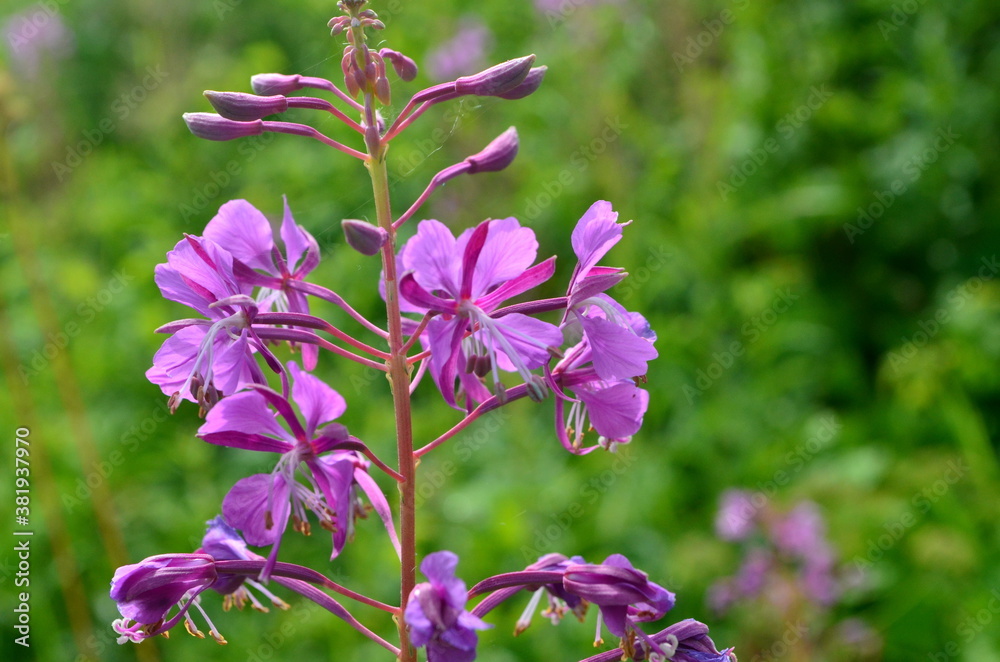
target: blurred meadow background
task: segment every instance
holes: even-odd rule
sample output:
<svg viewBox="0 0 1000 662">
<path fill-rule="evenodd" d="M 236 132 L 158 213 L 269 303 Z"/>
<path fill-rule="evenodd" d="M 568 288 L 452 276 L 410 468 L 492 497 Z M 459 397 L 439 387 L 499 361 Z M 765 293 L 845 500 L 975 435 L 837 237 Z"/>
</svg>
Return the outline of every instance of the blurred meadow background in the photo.
<svg viewBox="0 0 1000 662">
<path fill-rule="evenodd" d="M 574 263 L 568 233 L 593 200 L 607 199 L 631 226 L 604 262 L 632 273 L 611 295 L 651 319 L 660 356 L 649 371 L 650 408 L 642 432 L 614 455 L 568 456 L 553 435 L 552 401 L 519 403 L 454 439 L 422 462 L 418 551 L 453 549 L 468 583 L 557 551 L 597 561 L 619 551 L 679 596 L 664 623 L 696 617 L 743 660 L 1000 660 L 1000 476 L 997 439 L 1000 428 L 1000 7 L 995 2 L 695 0 L 556 0 L 538 1 L 376 0 L 385 44 L 412 56 L 422 68 L 416 82 L 394 84 L 393 112 L 420 88 L 529 52 L 550 68 L 541 90 L 524 100 L 471 99 L 439 105 L 393 143 L 389 154 L 395 210 L 406 209 L 434 172 L 477 151 L 511 124 L 520 130 L 520 154 L 507 171 L 453 180 L 418 214 L 462 229 L 490 217 L 516 216 L 538 234 L 541 256 L 559 254 L 559 271 L 542 293 L 560 295 Z M 337 78 L 342 42 L 326 33 L 333 0 L 101 0 L 13 1 L 0 10 L 5 44 L 0 59 L 0 349 L 4 513 L 13 506 L 13 430 L 28 427 L 31 445 L 31 649 L 15 646 L 15 538 L 0 546 L 0 658 L 7 660 L 370 660 L 383 654 L 343 624 L 297 601 L 289 612 L 223 612 L 217 595 L 203 601 L 230 645 L 192 639 L 179 628 L 166 639 L 117 647 L 109 623 L 119 615 L 107 592 L 115 567 L 158 553 L 192 551 L 234 481 L 267 466 L 262 458 L 198 441 L 195 407 L 167 416 L 164 396 L 143 377 L 162 339 L 152 329 L 189 312 L 159 296 L 152 269 L 185 233 L 199 234 L 225 200 L 243 197 L 275 219 L 285 194 L 297 221 L 318 238 L 324 259 L 314 277 L 378 320 L 377 264 L 346 247 L 339 220 L 373 217 L 369 179 L 360 164 L 315 142 L 272 134 L 230 143 L 207 143 L 188 134 L 181 113 L 210 110 L 202 89 L 249 91 L 250 76 L 270 71 Z M 787 513 L 801 503 L 822 516 L 834 590 L 825 601 L 810 600 L 791 566 L 722 612 L 710 598 L 763 539 L 734 544 L 717 536 L 715 519 L 722 494 L 746 489 L 757 513 Z M 328 562 L 325 542 L 287 536 L 282 558 L 307 564 L 383 600 L 394 600 L 394 557 L 371 519 L 337 561 Z M 550 627 L 542 618 L 516 640 L 509 635 L 528 594 L 491 614 L 496 628 L 481 635 L 480 660 L 577 660 L 591 653 L 592 621 Z M 382 380 L 324 356 L 319 371 L 349 402 L 343 422 L 384 456 L 392 456 L 389 390 Z M 428 440 L 457 420 L 427 381 L 416 394 L 418 439 Z M 349 141 L 342 125 L 297 110 L 286 115 Z M 343 324 L 340 312 L 318 305 L 318 311 Z"/>
</svg>

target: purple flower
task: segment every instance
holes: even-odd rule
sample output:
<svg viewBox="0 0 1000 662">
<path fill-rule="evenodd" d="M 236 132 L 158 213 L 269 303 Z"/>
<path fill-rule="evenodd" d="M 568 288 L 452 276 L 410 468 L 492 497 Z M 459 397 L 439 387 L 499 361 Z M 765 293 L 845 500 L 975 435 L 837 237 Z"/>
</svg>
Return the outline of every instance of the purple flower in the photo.
<svg viewBox="0 0 1000 662">
<path fill-rule="evenodd" d="M 3 25 L 4 40 L 11 53 L 15 71 L 22 74 L 29 79 L 36 79 L 45 61 L 51 59 L 63 59 L 73 52 L 73 36 L 58 13 L 43 5 L 36 4 L 25 10 L 9 17 Z"/>
<path fill-rule="evenodd" d="M 183 618 L 190 622 L 188 610 L 199 594 L 214 584 L 218 578 L 213 557 L 207 554 L 165 554 L 147 558 L 140 563 L 123 566 L 116 571 L 111 583 L 110 597 L 116 602 L 123 619 L 114 620 L 113 627 L 120 634 L 119 643 L 130 640 L 136 643 L 169 629 Z M 212 625 L 210 633 L 220 643 L 226 642 Z M 165 621 L 167 614 L 176 604 L 180 609 L 171 619 Z"/>
<path fill-rule="evenodd" d="M 746 555 L 740 568 L 733 580 L 734 589 L 741 598 L 751 598 L 759 594 L 764 590 L 775 567 L 775 559 L 770 551 L 762 549 L 751 549 Z"/>
<path fill-rule="evenodd" d="M 404 616 L 410 631 L 410 640 L 415 647 L 427 647 L 427 662 L 469 662 L 475 659 L 478 640 L 476 631 L 493 627 L 464 609 L 467 599 L 466 584 L 454 575 L 459 557 L 450 551 L 440 551 L 428 555 L 421 564 L 421 570 L 429 581 L 416 585 L 409 597 Z"/>
<path fill-rule="evenodd" d="M 283 221 L 279 232 L 285 249 L 284 254 L 277 248 L 271 225 L 262 213 L 245 200 L 233 200 L 224 204 L 216 215 L 206 226 L 204 236 L 225 249 L 235 258 L 233 269 L 236 280 L 242 286 L 261 287 L 256 298 L 259 311 L 310 313 L 306 295 L 290 286 L 293 281 L 302 281 L 319 263 L 319 249 L 316 240 L 295 222 L 285 198 Z M 302 347 L 304 367 L 309 370 L 315 369 L 318 347 L 305 343 Z"/>
<path fill-rule="evenodd" d="M 481 69 L 484 65 L 486 53 L 492 48 L 492 35 L 488 28 L 477 21 L 468 18 L 462 20 L 456 33 L 450 40 L 443 43 L 427 55 L 427 67 L 433 79 L 444 81 Z"/>
<path fill-rule="evenodd" d="M 249 550 L 245 541 L 235 529 L 229 525 L 221 515 L 209 521 L 201 548 L 196 552 L 210 554 L 216 561 L 235 560 L 265 560 L 263 557 Z M 284 610 L 289 608 L 288 604 L 276 596 L 261 584 L 243 575 L 229 575 L 222 573 L 210 588 L 224 596 L 223 608 L 226 612 L 233 606 L 242 609 L 248 601 L 256 611 L 267 612 L 268 608 L 263 605 L 246 585 L 249 585 L 267 596 L 274 605 Z"/>
<path fill-rule="evenodd" d="M 656 334 L 643 334 L 636 331 L 637 320 L 615 301 L 602 293 L 622 280 L 624 273 L 621 269 L 597 266 L 597 262 L 621 239 L 622 229 L 627 223 L 617 223 L 617 214 L 605 200 L 593 204 L 581 218 L 572 234 L 572 246 L 579 261 L 571 277 L 567 295 L 568 302 L 564 327 L 572 314 L 586 339 L 596 373 L 603 380 L 631 379 L 645 374 L 647 362 L 657 357 L 657 352 L 652 345 Z M 649 325 L 639 316 L 647 331 Z"/>
<path fill-rule="evenodd" d="M 401 293 L 408 302 L 407 312 L 431 312 L 439 314 L 427 325 L 427 339 L 431 350 L 430 371 L 447 402 L 456 407 L 455 388 L 457 380 L 469 398 L 468 407 L 491 396 L 479 378 L 492 373 L 494 389 L 501 398 L 504 390 L 497 370 L 517 371 L 526 382 L 534 382 L 530 371 L 547 363 L 551 349 L 562 344 L 562 334 L 556 326 L 516 312 L 497 318 L 489 316 L 502 302 L 547 280 L 554 271 L 554 257 L 532 266 L 537 253 L 537 243 L 532 230 L 520 226 L 515 217 L 484 222 L 455 238 L 446 226 L 435 220 L 422 221 L 415 236 L 401 250 L 397 259 L 405 273 L 400 282 Z"/>
<path fill-rule="evenodd" d="M 249 584 L 265 595 L 279 608 L 288 609 L 289 605 L 258 583 L 241 575 L 218 572 L 215 561 L 240 560 L 263 561 L 262 557 L 248 550 L 243 538 L 220 516 L 210 520 L 201 547 L 192 554 L 166 554 L 148 558 L 138 564 L 123 566 L 117 570 L 112 581 L 111 596 L 117 603 L 123 618 L 114 621 L 113 627 L 120 635 L 118 643 L 129 641 L 137 643 L 144 639 L 167 631 L 183 619 L 188 632 L 200 638 L 205 636 L 196 626 L 189 612 L 192 607 L 202 615 L 209 626 L 211 636 L 221 644 L 227 643 L 201 606 L 199 595 L 208 588 L 224 595 L 223 609 L 227 610 L 234 605 L 241 609 L 248 602 L 258 611 L 269 611 L 245 585 Z M 167 621 L 167 614 L 176 605 L 178 612 Z"/>
<path fill-rule="evenodd" d="M 577 454 L 586 454 L 600 446 L 612 451 L 619 443 L 628 443 L 641 426 L 648 403 L 648 393 L 636 387 L 636 379 L 645 375 L 648 361 L 658 356 L 653 344 L 657 337 L 643 316 L 626 310 L 604 292 L 622 280 L 625 274 L 620 268 L 598 266 L 597 262 L 621 239 L 624 223 L 617 223 L 617 214 L 606 201 L 598 201 L 583 215 L 573 232 L 572 243 L 578 262 L 571 277 L 566 297 L 567 306 L 562 325 L 564 336 L 578 339 L 552 370 L 550 383 L 557 392 L 556 417 L 557 434 L 566 449 Z M 582 436 L 591 426 L 599 433 L 598 445 L 582 448 Z M 559 391 L 559 387 L 571 390 L 576 397 L 572 398 Z M 564 401 L 572 402 L 568 414 L 564 416 Z"/>
<path fill-rule="evenodd" d="M 612 633 L 619 637 L 625 637 L 627 629 L 634 629 L 634 623 L 657 620 L 674 606 L 675 595 L 661 586 L 649 581 L 646 574 L 634 568 L 627 558 L 619 554 L 612 554 L 601 564 L 572 564 L 567 567 L 563 581 L 565 590 L 599 606 L 602 618 Z"/>
<path fill-rule="evenodd" d="M 637 387 L 635 379 L 604 379 L 598 373 L 594 363 L 596 355 L 590 344 L 591 337 L 583 336 L 579 343 L 566 350 L 564 356 L 552 370 L 552 383 L 574 393 L 576 400 L 558 392 L 555 411 L 557 434 L 564 447 L 574 454 L 586 454 L 600 447 L 613 451 L 617 444 L 628 443 L 641 427 L 648 404 L 648 392 Z M 605 303 L 627 322 L 634 336 L 651 347 L 655 337 L 646 320 L 637 313 L 628 313 L 609 297 Z M 582 447 L 583 434 L 591 427 L 599 434 L 598 445 Z M 564 416 L 564 401 L 571 401 L 569 412 Z M 603 315 L 601 310 L 595 315 Z"/>
<path fill-rule="evenodd" d="M 738 541 L 746 539 L 753 531 L 756 526 L 755 518 L 756 512 L 751 493 L 744 490 L 730 489 L 723 493 L 719 510 L 715 520 L 716 533 L 721 539 L 729 541 Z"/>
<path fill-rule="evenodd" d="M 782 552 L 796 558 L 806 559 L 815 554 L 822 554 L 828 550 L 825 535 L 825 523 L 817 505 L 812 502 L 800 502 L 786 516 L 776 518 L 771 527 L 771 535 L 775 545 Z"/>
<path fill-rule="evenodd" d="M 251 287 L 238 282 L 233 272 L 233 256 L 209 239 L 187 236 L 167 254 L 167 263 L 156 266 L 155 279 L 164 297 L 191 307 L 209 319 L 184 319 L 161 327 L 158 331 L 172 334 L 155 354 L 152 367 L 146 373 L 147 378 L 169 396 L 171 408 L 175 410 L 181 399 L 199 403 L 207 410 L 218 401 L 220 394 L 229 394 L 251 384 L 267 383 L 253 355 L 264 347 L 250 328 L 258 308 L 249 295 Z"/>
<path fill-rule="evenodd" d="M 553 624 L 558 624 L 568 611 L 572 611 L 577 618 L 582 621 L 586 613 L 588 604 L 583 598 L 567 591 L 561 582 L 547 584 L 535 590 L 529 603 L 518 620 L 515 629 L 515 635 L 519 634 L 528 628 L 543 594 L 548 594 L 548 607 L 543 611 L 542 615 L 550 619 Z M 539 558 L 537 562 L 527 566 L 526 571 L 540 571 L 563 572 L 572 565 L 578 565 L 587 563 L 581 556 L 575 556 L 570 558 L 558 553 L 550 553 Z"/>
<path fill-rule="evenodd" d="M 352 451 L 334 449 L 352 439 L 343 425 L 332 422 L 346 411 L 346 401 L 334 390 L 290 361 L 288 370 L 293 379 L 292 398 L 299 408 L 302 420 L 296 415 L 289 401 L 273 390 L 260 386 L 225 398 L 209 412 L 198 434 L 202 440 L 219 445 L 281 454 L 272 473 L 252 475 L 237 482 L 223 500 L 223 512 L 227 520 L 241 532 L 251 545 L 274 545 L 261 578 L 266 580 L 277 558 L 278 547 L 290 518 L 296 530 L 309 533 L 306 511 L 310 510 L 318 517 L 322 527 L 332 532 L 333 548 L 331 559 L 338 555 L 351 535 L 357 510 L 356 485 L 361 485 L 381 515 L 389 511 L 384 496 L 367 476 L 367 461 Z M 268 405 L 274 408 L 287 424 L 287 429 L 280 425 Z M 305 484 L 297 480 L 298 474 L 304 478 Z"/>
<path fill-rule="evenodd" d="M 668 660 L 675 662 L 736 662 L 736 656 L 731 648 L 720 652 L 708 634 L 708 626 L 693 619 L 686 619 L 644 639 L 640 637 L 634 642 L 632 660 L 649 660 L 653 662 L 664 662 Z M 656 650 L 656 647 L 669 650 L 670 654 L 666 656 Z"/>
</svg>

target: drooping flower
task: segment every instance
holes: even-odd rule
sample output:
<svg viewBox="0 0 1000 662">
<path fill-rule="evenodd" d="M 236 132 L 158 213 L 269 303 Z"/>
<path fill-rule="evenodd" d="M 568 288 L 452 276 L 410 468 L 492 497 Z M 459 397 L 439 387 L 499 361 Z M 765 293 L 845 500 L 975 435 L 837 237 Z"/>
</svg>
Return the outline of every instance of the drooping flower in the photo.
<svg viewBox="0 0 1000 662">
<path fill-rule="evenodd" d="M 623 228 L 629 223 L 617 223 L 618 215 L 607 201 L 596 201 L 582 217 L 572 233 L 572 243 L 578 262 L 571 277 L 567 295 L 568 300 L 564 326 L 570 324 L 572 315 L 586 341 L 596 373 L 602 380 L 623 380 L 645 375 L 647 362 L 658 356 L 652 344 L 656 335 L 637 332 L 635 317 L 603 292 L 620 282 L 624 275 L 623 269 L 597 266 L 597 262 L 621 239 Z"/>
<path fill-rule="evenodd" d="M 400 291 L 409 304 L 408 311 L 430 311 L 438 314 L 427 326 L 427 337 L 431 352 L 431 374 L 448 403 L 456 407 L 456 380 L 469 398 L 468 407 L 491 396 L 479 379 L 492 373 L 494 390 L 501 396 L 504 390 L 498 370 L 515 371 L 528 383 L 535 379 L 529 371 L 546 364 L 553 349 L 562 343 L 562 334 L 556 326 L 519 313 L 511 313 L 495 319 L 490 314 L 504 301 L 528 290 L 550 278 L 554 269 L 554 257 L 532 266 L 537 253 L 537 243 L 531 230 L 520 226 L 515 217 L 484 222 L 455 238 L 447 227 L 437 221 L 422 221 L 415 236 L 407 242 L 397 259 L 404 274 L 400 281 Z"/>
<path fill-rule="evenodd" d="M 674 594 L 661 586 L 650 581 L 645 573 L 634 568 L 627 558 L 619 554 L 613 554 L 600 564 L 572 564 L 565 568 L 563 584 L 566 591 L 595 604 L 600 608 L 602 618 L 611 632 L 618 637 L 626 637 L 626 632 L 638 629 L 634 623 L 657 620 L 674 606 L 675 598 Z M 600 640 L 600 629 L 601 619 L 598 619 L 598 632 L 596 640 Z"/>
<path fill-rule="evenodd" d="M 631 643 L 631 659 L 638 661 L 647 660 L 651 662 L 713 662 L 738 662 L 732 648 L 719 651 L 708 634 L 709 630 L 706 625 L 693 619 L 686 619 L 648 637 L 637 636 Z M 663 655 L 657 648 L 665 652 L 669 651 L 669 656 Z"/>
<path fill-rule="evenodd" d="M 594 362 L 603 353 L 592 350 L 590 336 L 582 335 L 580 342 L 566 350 L 563 357 L 551 371 L 550 381 L 557 392 L 555 412 L 557 435 L 565 448 L 575 454 L 586 454 L 600 447 L 613 451 L 618 444 L 628 443 L 641 427 L 648 404 L 648 393 L 637 386 L 635 379 L 605 379 L 600 376 Z M 621 309 L 618 313 L 627 321 L 634 336 L 650 346 L 656 337 L 645 318 L 637 313 L 629 313 Z M 598 434 L 598 444 L 586 447 L 582 445 L 583 436 L 591 426 Z M 617 356 L 632 360 L 645 361 L 623 347 Z M 570 398 L 558 390 L 570 390 L 577 398 Z M 615 309 L 621 306 L 609 299 L 607 304 Z M 568 413 L 564 415 L 565 401 L 571 402 Z M 604 351 L 605 358 L 612 355 Z"/>
<path fill-rule="evenodd" d="M 113 627 L 120 636 L 117 643 L 128 641 L 137 643 L 148 637 L 164 633 L 183 620 L 187 631 L 195 637 L 205 638 L 190 615 L 191 607 L 200 613 L 209 626 L 210 634 L 219 644 L 226 644 L 225 640 L 202 607 L 200 594 L 209 588 L 223 595 L 223 609 L 228 611 L 234 605 L 241 610 L 248 601 L 257 611 L 269 611 L 245 585 L 250 585 L 270 599 L 272 603 L 282 609 L 288 609 L 289 605 L 258 583 L 240 574 L 230 574 L 217 568 L 216 561 L 241 560 L 265 561 L 262 557 L 248 550 L 245 541 L 220 515 L 209 521 L 200 549 L 191 554 L 167 554 L 150 557 L 139 563 L 121 567 L 116 572 L 112 581 L 111 595 L 123 617 L 113 622 Z M 178 610 L 170 619 L 166 616 L 175 605 Z"/>
<path fill-rule="evenodd" d="M 540 587 L 535 590 L 528 604 L 518 620 L 515 629 L 515 635 L 527 629 L 544 593 L 548 595 L 548 605 L 542 615 L 549 618 L 553 624 L 558 624 L 567 612 L 572 612 L 581 622 L 586 614 L 588 603 L 583 598 L 567 591 L 561 582 L 554 582 Z M 572 565 L 586 564 L 585 560 L 579 556 L 569 557 L 556 553 L 550 553 L 541 557 L 534 563 L 526 567 L 526 571 L 542 571 L 563 572 Z"/>
<path fill-rule="evenodd" d="M 310 529 L 306 511 L 312 511 L 318 518 L 321 526 L 332 533 L 333 548 L 331 559 L 338 555 L 351 535 L 358 510 L 357 486 L 364 490 L 387 527 L 391 527 L 391 517 L 385 497 L 367 474 L 368 461 L 352 450 L 336 450 L 337 446 L 352 440 L 346 428 L 334 421 L 346 411 L 346 402 L 336 391 L 317 378 L 303 371 L 292 361 L 287 367 L 292 379 L 292 399 L 301 413 L 301 420 L 287 399 L 269 388 L 260 386 L 227 397 L 210 411 L 198 434 L 202 440 L 219 445 L 281 454 L 272 473 L 252 475 L 237 482 L 223 500 L 223 514 L 232 525 L 241 530 L 247 542 L 253 545 L 273 545 L 262 578 L 266 580 L 277 558 L 278 549 L 289 519 L 296 530 L 308 533 Z M 282 427 L 269 406 L 274 408 L 289 427 Z"/>
<path fill-rule="evenodd" d="M 464 609 L 467 599 L 466 586 L 463 580 L 454 576 L 459 557 L 450 551 L 440 551 L 428 555 L 421 564 L 421 570 L 428 580 L 415 586 L 409 597 L 404 616 L 409 629 L 412 644 L 417 647 L 427 647 L 427 662 L 470 662 L 475 659 L 478 640 L 476 631 L 493 627 Z"/>
<path fill-rule="evenodd" d="M 137 643 L 144 639 L 166 631 L 184 619 L 192 632 L 198 632 L 191 622 L 188 610 L 196 601 L 199 594 L 213 585 L 218 579 L 213 557 L 208 554 L 164 554 L 147 558 L 140 563 L 123 566 L 116 571 L 111 583 L 110 597 L 116 602 L 123 619 L 114 620 L 113 627 L 120 636 L 117 642 L 131 641 Z M 226 643 L 209 619 L 211 636 L 221 643 Z M 166 619 L 168 613 L 176 604 L 179 610 L 171 619 Z"/>
<path fill-rule="evenodd" d="M 236 280 L 243 286 L 255 286 L 260 288 L 256 297 L 257 305 L 261 312 L 292 312 L 309 314 L 308 298 L 300 291 L 290 286 L 293 281 L 302 281 L 319 263 L 319 249 L 315 238 L 295 222 L 285 198 L 283 219 L 280 234 L 284 247 L 284 254 L 276 245 L 272 227 L 263 213 L 245 200 L 233 200 L 225 203 L 205 228 L 204 236 L 225 249 L 235 258 L 233 269 Z M 307 370 L 314 370 L 319 348 L 311 344 L 302 344 L 303 364 Z"/>
<path fill-rule="evenodd" d="M 233 273 L 233 255 L 209 239 L 187 236 L 167 254 L 167 262 L 156 266 L 155 280 L 164 297 L 191 307 L 208 319 L 183 319 L 163 326 L 158 331 L 172 334 L 155 354 L 152 367 L 146 372 L 147 378 L 169 396 L 171 408 L 176 409 L 181 399 L 199 403 L 207 410 L 218 401 L 220 395 L 227 395 L 251 384 L 265 384 L 266 380 L 253 354 L 260 350 L 267 358 L 271 357 L 252 330 L 252 322 L 257 313 L 256 303 L 249 296 L 251 287 L 238 282 Z"/>
<path fill-rule="evenodd" d="M 220 515 L 207 522 L 207 528 L 198 553 L 209 553 L 216 561 L 235 560 L 253 560 L 264 561 L 263 557 L 249 550 L 243 537 Z M 272 593 L 265 587 L 251 578 L 241 575 L 228 575 L 220 572 L 219 577 L 209 588 L 223 595 L 223 609 L 227 611 L 234 605 L 240 610 L 249 602 L 254 610 L 265 612 L 269 611 L 246 585 L 252 587 L 266 596 L 276 606 L 282 609 L 288 609 L 289 605 Z"/>
</svg>

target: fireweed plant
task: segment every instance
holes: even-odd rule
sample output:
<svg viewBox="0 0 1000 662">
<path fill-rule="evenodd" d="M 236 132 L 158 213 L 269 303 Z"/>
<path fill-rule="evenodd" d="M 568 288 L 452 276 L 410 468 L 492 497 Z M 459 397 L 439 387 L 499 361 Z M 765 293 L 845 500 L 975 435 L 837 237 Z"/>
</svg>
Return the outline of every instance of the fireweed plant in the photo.
<svg viewBox="0 0 1000 662">
<path fill-rule="evenodd" d="M 362 316 L 334 291 L 309 279 L 320 258 L 316 240 L 294 220 L 287 201 L 277 237 L 263 214 L 243 199 L 225 203 L 200 236 L 184 236 L 154 273 L 164 297 L 190 307 L 200 316 L 168 323 L 157 331 L 168 335 L 146 376 L 168 396 L 171 410 L 190 400 L 205 417 L 197 436 L 207 443 L 274 456 L 273 470 L 239 479 L 222 499 L 221 514 L 210 521 L 200 548 L 192 553 L 162 554 L 116 570 L 110 592 L 122 616 L 112 624 L 121 642 L 140 642 L 183 623 L 189 633 L 227 643 L 210 618 L 206 590 L 222 594 L 222 606 L 289 607 L 272 589 L 277 585 L 315 602 L 402 661 L 415 661 L 423 648 L 428 662 L 465 662 L 475 659 L 479 631 L 491 627 L 483 618 L 510 598 L 527 605 L 514 633 L 525 630 L 542 600 L 553 624 L 569 612 L 581 619 L 591 604 L 598 610 L 595 645 L 601 645 L 604 628 L 621 641 L 617 648 L 585 658 L 592 662 L 627 660 L 730 661 L 736 655 L 716 649 L 704 624 L 688 619 L 647 634 L 645 623 L 660 620 L 674 606 L 675 596 L 617 553 L 597 563 L 549 553 L 527 567 L 482 579 L 469 590 L 457 573 L 459 558 L 451 551 L 435 551 L 418 563 L 425 582 L 417 582 L 415 489 L 417 462 L 485 414 L 519 400 L 553 401 L 555 436 L 568 452 L 579 455 L 627 443 L 640 428 L 649 397 L 642 387 L 656 336 L 642 315 L 625 309 L 605 292 L 627 276 L 623 269 L 598 264 L 621 238 L 624 227 L 608 202 L 598 201 L 585 211 L 570 237 L 577 261 L 563 297 L 511 302 L 554 276 L 555 257 L 537 261 L 538 245 L 533 232 L 513 218 L 487 220 L 458 234 L 437 220 L 420 220 L 411 239 L 397 246 L 397 234 L 439 186 L 460 175 L 503 170 L 519 149 L 517 132 L 511 127 L 478 153 L 433 175 L 425 191 L 398 217 L 391 210 L 386 161 L 389 144 L 431 107 L 464 96 L 522 99 L 538 88 L 546 71 L 529 55 L 416 92 L 392 121 L 379 112 L 390 103 L 389 66 L 404 83 L 416 77 L 416 63 L 398 51 L 368 47 L 366 32 L 385 28 L 364 0 L 342 0 L 329 27 L 348 41 L 341 62 L 346 92 L 327 79 L 298 75 L 262 74 L 251 78 L 254 93 L 205 92 L 217 113 L 188 113 L 183 118 L 196 137 L 221 141 L 273 132 L 313 138 L 363 163 L 371 177 L 377 226 L 353 219 L 342 223 L 348 245 L 368 256 L 381 255 L 382 274 L 377 287 L 385 303 L 384 327 Z M 370 510 L 376 512 L 400 561 L 400 603 L 386 604 L 329 580 L 321 572 L 280 560 L 281 543 L 290 528 L 307 535 L 315 522 L 329 533 L 333 560 L 351 540 L 356 519 Z M 394 464 L 379 457 L 339 421 L 348 405 L 338 392 L 313 374 L 321 350 L 387 374 L 393 398 L 397 454 Z M 416 447 L 411 428 L 411 393 L 428 375 L 446 402 L 463 416 L 437 438 Z M 331 114 L 357 135 L 363 150 L 345 145 L 304 124 L 263 119 L 290 108 L 307 108 Z M 398 627 L 398 642 L 387 641 L 356 619 L 342 603 L 347 600 L 379 609 Z M 312 298 L 333 303 L 359 324 L 367 336 L 358 339 L 309 311 Z M 396 513 L 373 474 L 380 472 L 396 483 L 400 496 Z M 281 363 L 271 348 L 287 342 L 300 360 Z M 311 90 L 327 93 L 346 111 L 321 98 L 292 94 Z M 249 547 L 271 548 L 260 555 Z"/>
</svg>

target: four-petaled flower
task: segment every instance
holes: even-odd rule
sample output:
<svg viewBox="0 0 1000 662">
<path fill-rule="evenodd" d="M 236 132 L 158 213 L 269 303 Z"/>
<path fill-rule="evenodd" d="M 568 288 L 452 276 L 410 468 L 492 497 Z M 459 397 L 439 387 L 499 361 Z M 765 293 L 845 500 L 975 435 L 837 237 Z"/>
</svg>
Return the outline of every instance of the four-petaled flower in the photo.
<svg viewBox="0 0 1000 662">
<path fill-rule="evenodd" d="M 236 280 L 243 286 L 256 286 L 260 288 L 256 298 L 258 307 L 261 311 L 309 313 L 308 297 L 291 285 L 296 281 L 302 281 L 319 263 L 319 249 L 315 238 L 295 222 L 285 198 L 283 220 L 279 231 L 285 250 L 283 255 L 275 244 L 273 229 L 266 216 L 244 199 L 226 202 L 205 228 L 204 237 L 226 248 L 235 259 L 233 269 Z M 303 364 L 307 371 L 315 368 L 318 351 L 316 345 L 302 344 Z"/>
<path fill-rule="evenodd" d="M 223 500 L 223 512 L 228 522 L 240 530 L 249 545 L 274 545 L 260 579 L 266 580 L 272 570 L 288 520 L 292 519 L 294 528 L 308 534 L 307 509 L 317 516 L 322 527 L 332 532 L 333 544 L 332 559 L 339 554 L 351 534 L 357 509 L 356 484 L 363 488 L 384 520 L 388 514 L 387 502 L 378 487 L 367 475 L 368 462 L 352 450 L 335 450 L 352 439 L 344 425 L 332 422 L 346 411 L 346 402 L 335 390 L 290 362 L 287 369 L 292 378 L 292 400 L 297 404 L 302 416 L 300 421 L 287 398 L 266 387 L 258 386 L 225 398 L 209 412 L 198 434 L 202 440 L 219 445 L 282 454 L 271 473 L 253 475 L 238 481 Z M 288 430 L 279 424 L 269 405 L 285 420 Z M 305 483 L 297 481 L 297 475 L 303 476 Z"/>
<path fill-rule="evenodd" d="M 405 612 L 405 622 L 409 626 L 411 642 L 417 647 L 427 647 L 427 662 L 469 662 L 475 659 L 478 640 L 476 631 L 493 627 L 464 609 L 467 599 L 466 584 L 454 575 L 459 557 L 450 551 L 440 551 L 428 555 L 421 564 L 421 570 L 429 581 L 416 585 L 410 595 Z"/>
<path fill-rule="evenodd" d="M 448 404 L 456 406 L 455 388 L 457 379 L 466 395 L 468 409 L 491 396 L 479 379 L 491 373 L 495 392 L 502 398 L 504 390 L 498 370 L 515 371 L 530 385 L 537 381 L 530 371 L 547 363 L 553 350 L 562 343 L 563 335 L 556 326 L 520 313 L 511 313 L 497 318 L 490 315 L 501 303 L 546 281 L 554 272 L 554 257 L 532 266 L 537 253 L 537 242 L 532 231 L 522 227 L 514 217 L 484 222 L 455 238 L 445 225 L 435 220 L 422 221 L 415 236 L 409 240 L 398 256 L 399 267 L 405 272 L 400 281 L 401 294 L 410 304 L 409 312 L 430 312 L 438 314 L 427 326 L 431 374 Z"/>
<path fill-rule="evenodd" d="M 257 313 L 257 305 L 250 296 L 251 286 L 239 283 L 233 272 L 233 255 L 211 240 L 188 235 L 167 254 L 167 262 L 156 266 L 155 280 L 165 298 L 184 304 L 196 310 L 209 319 L 184 319 L 159 327 L 158 332 L 173 333 L 155 354 L 152 367 L 146 372 L 147 378 L 169 396 L 171 410 L 176 409 L 182 399 L 200 403 L 203 409 L 209 409 L 221 398 L 253 383 L 265 384 L 266 380 L 253 354 L 256 350 L 271 356 L 253 332 L 251 325 Z"/>
</svg>

